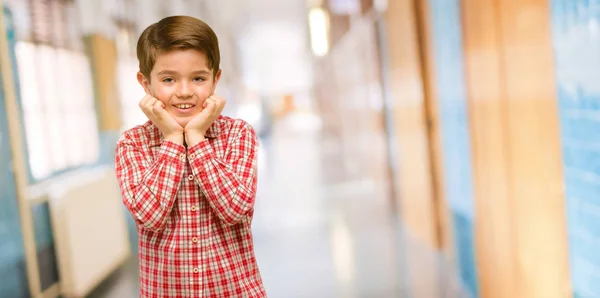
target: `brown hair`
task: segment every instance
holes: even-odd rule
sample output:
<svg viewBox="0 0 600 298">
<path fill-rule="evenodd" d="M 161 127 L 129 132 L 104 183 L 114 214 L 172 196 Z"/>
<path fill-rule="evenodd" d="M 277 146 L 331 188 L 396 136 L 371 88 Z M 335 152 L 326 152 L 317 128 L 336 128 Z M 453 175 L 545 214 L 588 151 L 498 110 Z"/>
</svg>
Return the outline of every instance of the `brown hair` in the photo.
<svg viewBox="0 0 600 298">
<path fill-rule="evenodd" d="M 218 39 L 214 31 L 204 22 L 196 18 L 188 16 L 171 16 L 163 19 L 158 22 L 151 25 L 144 30 L 139 39 L 137 45 L 137 55 L 139 63 L 140 72 L 150 81 L 150 74 L 156 60 L 157 55 L 166 52 L 173 50 L 180 50 L 195 49 L 205 54 L 207 58 L 208 66 L 213 72 L 215 77 L 219 69 L 220 57 Z"/>
</svg>

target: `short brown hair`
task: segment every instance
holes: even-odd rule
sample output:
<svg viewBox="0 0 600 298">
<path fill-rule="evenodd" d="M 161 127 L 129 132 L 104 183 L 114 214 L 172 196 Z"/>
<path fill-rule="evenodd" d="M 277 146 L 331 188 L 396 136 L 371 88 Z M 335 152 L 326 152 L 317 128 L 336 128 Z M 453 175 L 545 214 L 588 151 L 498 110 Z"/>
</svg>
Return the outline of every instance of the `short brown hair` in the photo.
<svg viewBox="0 0 600 298">
<path fill-rule="evenodd" d="M 202 21 L 196 18 L 188 16 L 171 16 L 163 19 L 158 22 L 151 25 L 144 30 L 139 39 L 137 45 L 137 55 L 139 62 L 140 71 L 149 81 L 151 71 L 154 66 L 157 55 L 166 52 L 173 50 L 180 50 L 195 49 L 205 54 L 207 58 L 208 66 L 213 72 L 215 76 L 219 70 L 220 60 L 220 53 L 218 39 L 212 28 Z"/>
</svg>

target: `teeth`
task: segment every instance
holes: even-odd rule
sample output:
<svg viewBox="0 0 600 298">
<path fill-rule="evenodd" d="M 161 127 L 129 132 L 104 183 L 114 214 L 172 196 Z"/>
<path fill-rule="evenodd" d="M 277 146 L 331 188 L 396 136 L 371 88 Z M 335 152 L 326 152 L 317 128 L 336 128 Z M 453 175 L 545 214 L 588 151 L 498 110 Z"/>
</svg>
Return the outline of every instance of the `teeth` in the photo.
<svg viewBox="0 0 600 298">
<path fill-rule="evenodd" d="M 187 109 L 192 107 L 192 105 L 190 104 L 179 104 L 181 105 L 176 105 L 177 108 L 183 109 Z"/>
</svg>

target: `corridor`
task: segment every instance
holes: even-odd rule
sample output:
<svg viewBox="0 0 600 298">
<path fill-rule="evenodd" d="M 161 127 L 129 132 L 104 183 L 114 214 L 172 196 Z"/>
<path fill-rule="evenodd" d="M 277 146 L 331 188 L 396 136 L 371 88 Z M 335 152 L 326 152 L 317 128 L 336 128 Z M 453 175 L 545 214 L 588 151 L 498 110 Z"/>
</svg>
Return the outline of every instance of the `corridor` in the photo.
<svg viewBox="0 0 600 298">
<path fill-rule="evenodd" d="M 600 132 L 600 33 L 599 1 L 543 0 L 520 1 L 438 0 L 108 0 L 0 0 L 0 164 L 5 171 L 0 172 L 0 298 L 131 298 L 140 296 L 136 223 L 124 205 L 115 166 L 115 148 L 121 133 L 148 120 L 138 103 L 148 93 L 167 106 L 192 115 L 212 94 L 226 102 L 221 114 L 249 122 L 260 139 L 258 187 L 252 227 L 255 253 L 268 298 L 600 298 Z M 186 53 L 196 57 L 197 66 L 167 60 Z M 166 271 L 210 274 L 212 269 L 193 264 L 190 268 Z M 207 252 L 198 242 L 203 235 L 189 231 L 194 251 Z M 168 20 L 186 20 L 198 26 L 174 26 Z M 187 138 L 199 128 L 180 123 Z M 150 179 L 153 173 L 135 176 L 160 185 L 164 179 Z M 229 180 L 198 179 L 228 186 Z M 237 201 L 220 192 L 228 207 Z M 197 277 L 187 275 L 182 282 L 193 284 Z M 157 204 L 140 197 L 137 205 Z M 141 33 L 151 31 L 159 35 L 155 39 Z M 159 204 L 174 202 L 162 195 Z M 205 257 L 187 257 L 192 264 Z M 163 27 L 187 30 L 150 30 Z M 176 74 L 156 80 L 158 74 Z"/>
<path fill-rule="evenodd" d="M 469 297 L 461 293 L 456 277 L 446 263 L 437 256 L 433 250 L 418 247 L 405 236 L 390 208 L 390 199 L 386 191 L 387 181 L 376 181 L 367 176 L 348 179 L 336 157 L 335 141 L 324 139 L 318 131 L 296 130 L 278 126 L 272 135 L 262 139 L 259 160 L 259 185 L 253 225 L 256 253 L 266 290 L 270 298 L 456 298 Z M 138 297 L 136 261 L 131 261 L 95 291 L 90 298 L 113 298 Z M 410 250 L 420 267 L 416 273 L 442 274 L 436 296 L 417 295 L 413 293 L 434 293 L 429 291 L 435 284 L 418 284 L 411 281 L 407 258 Z"/>
</svg>

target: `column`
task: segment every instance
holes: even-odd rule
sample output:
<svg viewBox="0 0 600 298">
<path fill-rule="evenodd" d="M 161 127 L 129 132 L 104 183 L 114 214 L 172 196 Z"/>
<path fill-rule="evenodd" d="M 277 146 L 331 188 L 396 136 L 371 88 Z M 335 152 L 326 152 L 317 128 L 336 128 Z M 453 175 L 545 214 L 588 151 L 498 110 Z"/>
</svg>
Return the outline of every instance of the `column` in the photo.
<svg viewBox="0 0 600 298">
<path fill-rule="evenodd" d="M 533 298 L 570 297 L 568 274 L 565 214 L 557 105 L 555 90 L 553 57 L 549 19 L 549 1 L 539 0 L 519 1 L 463 0 L 462 10 L 463 18 L 464 51 L 471 123 L 476 216 L 475 231 L 477 258 L 481 297 L 512 297 Z"/>
</svg>

